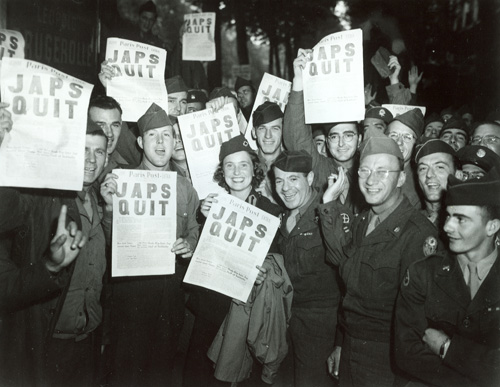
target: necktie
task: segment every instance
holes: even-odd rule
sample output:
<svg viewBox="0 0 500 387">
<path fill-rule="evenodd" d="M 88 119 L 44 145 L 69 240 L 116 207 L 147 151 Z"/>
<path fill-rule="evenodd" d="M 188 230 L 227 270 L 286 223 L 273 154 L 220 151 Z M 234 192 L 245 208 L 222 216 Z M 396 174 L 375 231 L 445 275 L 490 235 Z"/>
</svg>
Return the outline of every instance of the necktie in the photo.
<svg viewBox="0 0 500 387">
<path fill-rule="evenodd" d="M 296 217 L 298 213 L 298 211 L 292 211 L 289 215 L 289 216 L 286 223 L 286 228 L 289 233 L 293 230 L 296 224 Z"/>
<path fill-rule="evenodd" d="M 85 197 L 83 202 L 83 206 L 90 220 L 91 223 L 92 221 L 93 215 L 93 211 L 91 203 L 91 199 L 89 194 L 90 193 L 86 192 Z"/>
<path fill-rule="evenodd" d="M 370 221 L 370 222 L 368 225 L 365 236 L 370 234 L 380 223 L 380 219 L 378 215 L 374 215 Z"/>
<path fill-rule="evenodd" d="M 472 262 L 470 262 L 469 264 L 468 262 L 469 273 L 469 277 L 468 286 L 470 290 L 471 295 L 471 299 L 473 299 L 477 292 L 480 286 L 480 282 L 477 271 L 477 264 Z"/>
</svg>

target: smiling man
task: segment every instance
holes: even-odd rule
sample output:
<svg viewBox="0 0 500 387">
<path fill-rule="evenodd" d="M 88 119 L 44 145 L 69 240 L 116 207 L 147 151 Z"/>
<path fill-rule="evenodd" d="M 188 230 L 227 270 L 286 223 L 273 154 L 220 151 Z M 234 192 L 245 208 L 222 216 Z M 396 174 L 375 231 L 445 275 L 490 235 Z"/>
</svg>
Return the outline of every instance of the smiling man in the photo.
<svg viewBox="0 0 500 387">
<path fill-rule="evenodd" d="M 284 151 L 277 157 L 274 168 L 276 191 L 287 208 L 278 232 L 278 245 L 284 258 L 285 266 L 294 289 L 292 308 L 292 316 L 288 325 L 292 343 L 294 366 L 294 387 L 331 386 L 332 382 L 325 369 L 325 359 L 333 351 L 338 305 L 341 298 L 335 270 L 325 262 L 326 253 L 317 217 L 317 210 L 321 197 L 312 186 L 314 175 L 311 156 L 304 151 Z"/>
<path fill-rule="evenodd" d="M 442 223 L 441 215 L 442 201 L 447 188 L 448 178 L 450 174 L 455 175 L 457 168 L 457 155 L 453 148 L 444 142 L 437 139 L 427 141 L 423 146 L 419 147 L 415 156 L 415 162 L 417 166 L 417 174 L 420 188 L 423 194 L 425 206 L 422 212 L 429 220 L 432 223 L 438 228 Z"/>
<path fill-rule="evenodd" d="M 445 142 L 451 146 L 455 151 L 457 151 L 464 147 L 467 143 L 469 139 L 468 129 L 466 123 L 460 118 L 452 117 L 445 123 L 440 132 L 439 139 Z"/>
<path fill-rule="evenodd" d="M 412 264 L 409 268 L 402 284 L 396 308 L 396 359 L 399 366 L 420 382 L 435 386 L 496 386 L 500 378 L 499 356 L 500 348 L 500 266 L 497 246 L 495 242 L 500 228 L 500 210 L 498 203 L 500 192 L 500 174 L 494 169 L 481 179 L 473 179 L 463 182 L 450 175 L 446 200 L 447 218 L 443 229 L 449 240 L 449 250 Z"/>
<path fill-rule="evenodd" d="M 339 316 L 339 323 L 343 336 L 343 342 L 336 343 L 337 347 L 327 360 L 332 373 L 340 377 L 340 385 L 357 386 L 392 386 L 396 377 L 390 343 L 393 330 L 393 309 L 399 286 L 408 265 L 425 255 L 427 244 L 437 247 L 436 230 L 411 204 L 403 194 L 401 188 L 406 180 L 403 168 L 403 155 L 396 142 L 374 129 L 369 129 L 360 148 L 360 163 L 358 171 L 360 189 L 370 209 L 354 217 L 350 209 L 339 200 L 345 175 L 341 169 L 337 180 L 330 180 L 329 185 L 323 196 L 323 204 L 319 207 L 322 230 L 328 251 L 327 258 L 333 264 L 339 267 L 340 276 L 346 285 L 346 291 Z"/>
</svg>

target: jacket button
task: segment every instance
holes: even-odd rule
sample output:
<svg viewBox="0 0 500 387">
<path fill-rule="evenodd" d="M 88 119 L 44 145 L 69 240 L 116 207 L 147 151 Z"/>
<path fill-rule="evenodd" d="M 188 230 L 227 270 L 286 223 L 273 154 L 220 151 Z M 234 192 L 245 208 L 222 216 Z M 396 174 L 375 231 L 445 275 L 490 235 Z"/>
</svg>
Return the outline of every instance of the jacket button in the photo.
<svg viewBox="0 0 500 387">
<path fill-rule="evenodd" d="M 463 325 L 466 329 L 467 328 L 470 326 L 470 321 L 469 317 L 466 317 L 463 321 Z"/>
</svg>

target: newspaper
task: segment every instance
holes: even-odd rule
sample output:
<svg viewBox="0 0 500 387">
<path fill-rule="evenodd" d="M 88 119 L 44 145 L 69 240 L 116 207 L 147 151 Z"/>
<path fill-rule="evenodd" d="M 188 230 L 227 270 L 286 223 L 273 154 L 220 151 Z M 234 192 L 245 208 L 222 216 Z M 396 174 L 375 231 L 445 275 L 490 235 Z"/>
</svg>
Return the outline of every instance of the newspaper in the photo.
<svg viewBox="0 0 500 387">
<path fill-rule="evenodd" d="M 312 60 L 308 61 L 303 71 L 304 101 L 306 123 L 323 123 L 345 121 L 354 121 L 363 120 L 365 111 L 364 98 L 363 57 L 362 34 L 361 29 L 355 29 L 331 34 L 322 39 L 313 49 Z"/>
<path fill-rule="evenodd" d="M 393 104 L 384 104 L 381 106 L 387 109 L 392 113 L 393 117 L 400 115 L 416 108 L 420 109 L 424 117 L 426 112 L 426 107 L 420 106 L 403 105 Z"/>
<path fill-rule="evenodd" d="M 12 131 L 6 134 L 0 149 L 0 186 L 7 186 L 60 189 L 81 191 L 83 184 L 85 146 L 85 136 L 87 121 L 87 112 L 90 96 L 93 86 L 41 63 L 22 59 L 3 57 L 0 78 L 2 101 L 10 104 L 9 110 L 12 114 L 13 126 Z"/>
<path fill-rule="evenodd" d="M 193 13 L 184 15 L 185 30 L 182 39 L 182 59 L 189 61 L 216 61 L 216 49 L 214 37 L 216 13 L 212 12 L 208 12 L 206 13 Z"/>
<path fill-rule="evenodd" d="M 112 268 L 112 277 L 174 274 L 175 270 L 175 255 L 171 250 L 176 239 L 176 221 L 177 197 L 176 193 L 177 173 L 156 171 L 116 169 L 112 172 L 119 176 L 117 181 L 118 187 L 113 204 Z"/>
<path fill-rule="evenodd" d="M 115 38 L 107 38 L 106 58 L 115 71 L 115 76 L 107 82 L 107 95 L 116 99 L 121 105 L 123 112 L 122 117 L 124 121 L 136 122 L 154 102 L 168 112 L 168 97 L 164 78 L 167 54 L 165 50 L 154 46 L 128 40 Z"/>
<path fill-rule="evenodd" d="M 220 194 L 217 198 L 217 202 L 212 205 L 197 246 L 187 271 L 184 282 L 204 287 L 218 292 L 241 301 L 246 302 L 256 279 L 258 272 L 255 265 L 262 265 L 270 247 L 279 225 L 279 219 L 254 206 L 228 194 Z"/>
</svg>

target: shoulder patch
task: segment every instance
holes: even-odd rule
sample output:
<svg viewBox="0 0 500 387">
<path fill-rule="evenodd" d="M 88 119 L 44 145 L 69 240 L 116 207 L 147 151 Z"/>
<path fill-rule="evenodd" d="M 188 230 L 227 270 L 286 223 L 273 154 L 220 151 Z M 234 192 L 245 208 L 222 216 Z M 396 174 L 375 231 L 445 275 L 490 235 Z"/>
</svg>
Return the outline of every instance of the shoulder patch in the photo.
<svg viewBox="0 0 500 387">
<path fill-rule="evenodd" d="M 405 287 L 409 285 L 410 281 L 410 278 L 409 269 L 407 269 L 405 275 L 404 279 L 403 280 L 403 284 Z"/>
<path fill-rule="evenodd" d="M 437 249 L 438 243 L 436 238 L 432 236 L 430 236 L 425 239 L 423 246 L 423 252 L 425 256 L 426 257 L 427 257 L 435 253 Z"/>
</svg>

